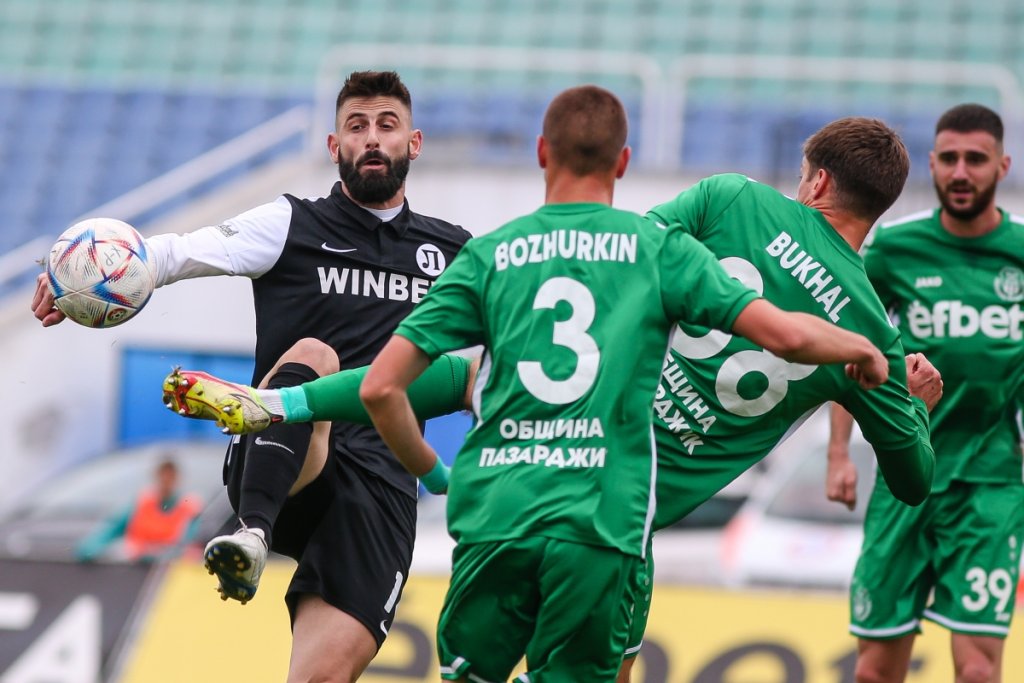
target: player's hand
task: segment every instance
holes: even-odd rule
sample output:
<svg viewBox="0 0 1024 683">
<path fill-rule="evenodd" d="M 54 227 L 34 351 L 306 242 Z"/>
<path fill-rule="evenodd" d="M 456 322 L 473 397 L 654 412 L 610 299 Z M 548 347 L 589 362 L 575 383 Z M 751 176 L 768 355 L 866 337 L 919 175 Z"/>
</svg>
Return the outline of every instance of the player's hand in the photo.
<svg viewBox="0 0 1024 683">
<path fill-rule="evenodd" d="M 910 394 L 923 400 L 929 411 L 933 409 L 943 394 L 943 382 L 939 372 L 923 354 L 915 353 L 906 356 L 908 387 Z"/>
<path fill-rule="evenodd" d="M 866 390 L 874 389 L 888 380 L 888 362 L 883 354 L 877 348 L 872 347 L 871 353 L 866 359 L 856 363 L 846 364 L 846 374 Z"/>
<path fill-rule="evenodd" d="M 32 300 L 32 308 L 34 316 L 41 321 L 43 327 L 47 327 L 58 324 L 66 318 L 65 314 L 55 307 L 53 295 L 48 286 L 47 277 L 45 273 L 41 273 L 37 278 L 37 287 Z"/>
<path fill-rule="evenodd" d="M 826 495 L 828 500 L 842 503 L 851 511 L 855 508 L 857 500 L 856 490 L 857 478 L 857 469 L 849 457 L 848 450 L 839 453 L 830 446 L 828 457 L 828 467 L 826 477 Z"/>
</svg>

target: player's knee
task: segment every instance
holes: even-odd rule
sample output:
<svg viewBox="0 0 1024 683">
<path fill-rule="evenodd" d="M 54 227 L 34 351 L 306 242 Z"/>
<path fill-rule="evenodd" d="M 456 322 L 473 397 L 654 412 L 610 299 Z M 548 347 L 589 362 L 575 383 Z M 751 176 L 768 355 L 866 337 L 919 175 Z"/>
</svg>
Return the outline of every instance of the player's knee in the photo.
<svg viewBox="0 0 1024 683">
<path fill-rule="evenodd" d="M 960 683 L 991 683 L 995 669 L 994 664 L 984 657 L 981 656 L 972 658 L 968 661 L 962 664 L 957 672 L 956 680 Z"/>
<path fill-rule="evenodd" d="M 316 673 L 300 678 L 290 678 L 288 683 L 353 683 L 357 680 L 358 676 L 354 674 L 349 674 L 342 672 L 323 672 L 321 673 Z"/>
<path fill-rule="evenodd" d="M 886 674 L 886 671 L 879 667 L 874 663 L 859 660 L 855 668 L 855 679 L 856 683 L 889 683 L 892 681 L 897 680 Z"/>
<path fill-rule="evenodd" d="M 353 683 L 358 679 L 361 672 L 349 661 L 339 661 L 333 657 L 327 657 L 326 661 L 310 663 L 309 667 L 300 667 L 298 671 L 294 670 L 289 672 L 287 683 Z"/>
<path fill-rule="evenodd" d="M 315 338 L 303 338 L 290 347 L 281 358 L 281 363 L 288 362 L 295 362 L 309 366 L 321 376 L 334 373 L 340 371 L 340 365 L 337 352 L 330 346 Z"/>
</svg>

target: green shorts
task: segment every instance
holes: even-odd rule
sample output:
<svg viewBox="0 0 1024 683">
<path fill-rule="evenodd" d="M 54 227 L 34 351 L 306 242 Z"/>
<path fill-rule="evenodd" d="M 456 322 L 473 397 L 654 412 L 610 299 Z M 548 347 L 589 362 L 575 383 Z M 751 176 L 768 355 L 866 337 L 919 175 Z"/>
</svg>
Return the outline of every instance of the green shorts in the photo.
<svg viewBox="0 0 1024 683">
<path fill-rule="evenodd" d="M 634 579 L 631 583 L 631 601 L 634 606 L 633 616 L 623 656 L 629 658 L 637 656 L 641 648 L 649 617 L 654 586 L 654 559 L 652 549 L 653 534 L 648 541 L 646 557 L 636 573 Z"/>
<path fill-rule="evenodd" d="M 958 633 L 1001 637 L 1007 636 L 1015 605 L 1024 517 L 1024 486 L 1017 484 L 992 484 L 953 482 L 947 490 L 933 494 L 919 507 L 910 507 L 894 499 L 879 476 L 867 510 L 863 545 L 850 590 L 851 634 L 865 639 L 890 639 L 920 631 L 920 618 L 926 618 Z"/>
<path fill-rule="evenodd" d="M 542 537 L 531 537 L 507 541 L 459 545 L 454 549 L 452 577 L 438 623 L 437 646 L 442 678 L 452 680 L 467 676 L 479 682 L 506 681 L 525 654 L 528 671 L 516 680 L 534 683 L 581 681 L 614 681 L 621 662 L 632 613 L 630 583 L 634 580 L 642 560 L 613 549 Z"/>
</svg>

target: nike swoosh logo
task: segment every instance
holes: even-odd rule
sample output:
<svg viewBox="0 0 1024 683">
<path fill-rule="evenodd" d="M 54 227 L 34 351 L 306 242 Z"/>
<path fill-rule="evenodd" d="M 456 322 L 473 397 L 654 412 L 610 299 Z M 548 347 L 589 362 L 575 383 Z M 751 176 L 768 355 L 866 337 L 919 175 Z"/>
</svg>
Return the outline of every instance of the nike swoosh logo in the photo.
<svg viewBox="0 0 1024 683">
<path fill-rule="evenodd" d="M 332 252 L 339 253 L 348 253 L 357 251 L 357 248 L 349 248 L 345 249 L 337 248 L 330 247 L 325 241 L 321 246 L 322 249 Z"/>
<path fill-rule="evenodd" d="M 267 446 L 272 446 L 280 448 L 285 450 L 294 455 L 294 451 L 286 446 L 280 443 L 263 439 L 262 437 L 256 437 L 254 442 L 256 445 Z"/>
<path fill-rule="evenodd" d="M 388 634 L 388 630 L 385 624 L 385 620 L 382 620 L 379 625 L 385 636 L 389 635 Z"/>
</svg>

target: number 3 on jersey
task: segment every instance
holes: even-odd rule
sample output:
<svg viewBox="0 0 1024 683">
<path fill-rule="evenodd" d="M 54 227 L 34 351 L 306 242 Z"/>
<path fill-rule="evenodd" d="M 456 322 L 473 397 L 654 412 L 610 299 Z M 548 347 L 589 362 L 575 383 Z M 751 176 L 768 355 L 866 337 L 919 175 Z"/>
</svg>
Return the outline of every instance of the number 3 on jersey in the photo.
<svg viewBox="0 0 1024 683">
<path fill-rule="evenodd" d="M 787 394 L 789 382 L 802 379 L 813 373 L 817 366 L 789 363 L 762 349 L 741 351 L 727 357 L 722 363 L 716 378 L 716 394 L 723 408 L 736 415 L 747 417 L 755 417 L 765 414 L 781 402 Z M 711 358 L 726 348 L 734 336 L 714 329 L 700 337 L 692 337 L 677 328 L 672 343 L 673 349 L 686 358 L 696 360 Z M 763 293 L 764 285 L 761 275 L 755 266 L 747 260 L 737 257 L 728 257 L 720 260 L 720 264 L 728 274 L 759 294 Z M 739 392 L 739 385 L 742 379 L 752 373 L 757 373 L 768 379 L 762 394 L 745 399 Z"/>
<path fill-rule="evenodd" d="M 547 403 L 559 405 L 570 403 L 582 397 L 592 386 L 596 378 L 600 357 L 600 351 L 594 339 L 587 332 L 594 320 L 596 308 L 593 295 L 587 287 L 578 281 L 565 277 L 554 277 L 544 282 L 538 291 L 533 303 L 533 309 L 553 309 L 560 302 L 567 302 L 573 312 L 567 320 L 554 322 L 552 334 L 552 344 L 567 348 L 577 356 L 576 370 L 566 380 L 556 380 L 548 377 L 539 361 L 518 361 L 517 368 L 521 382 L 532 395 Z"/>
</svg>

